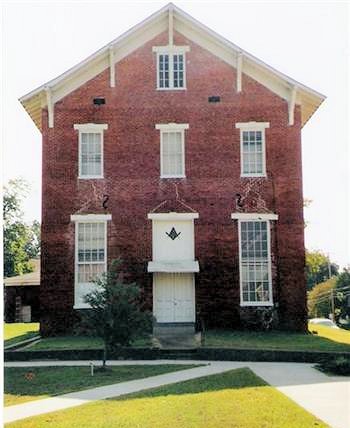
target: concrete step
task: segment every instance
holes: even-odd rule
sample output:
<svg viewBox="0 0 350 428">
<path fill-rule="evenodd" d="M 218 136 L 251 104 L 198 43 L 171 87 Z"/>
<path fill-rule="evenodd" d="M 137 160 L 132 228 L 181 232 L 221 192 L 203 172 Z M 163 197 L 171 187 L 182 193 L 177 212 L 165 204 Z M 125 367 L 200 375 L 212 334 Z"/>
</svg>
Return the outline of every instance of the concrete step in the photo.
<svg viewBox="0 0 350 428">
<path fill-rule="evenodd" d="M 185 350 L 194 350 L 201 345 L 201 337 L 200 333 L 194 334 L 193 332 L 189 334 L 180 334 L 158 335 L 153 338 L 154 345 L 161 349 L 178 350 L 182 351 Z"/>
<path fill-rule="evenodd" d="M 191 324 L 158 324 L 153 327 L 153 332 L 154 336 L 159 337 L 164 336 L 168 337 L 175 336 L 190 335 L 194 335 L 195 331 L 195 326 L 192 322 Z"/>
</svg>

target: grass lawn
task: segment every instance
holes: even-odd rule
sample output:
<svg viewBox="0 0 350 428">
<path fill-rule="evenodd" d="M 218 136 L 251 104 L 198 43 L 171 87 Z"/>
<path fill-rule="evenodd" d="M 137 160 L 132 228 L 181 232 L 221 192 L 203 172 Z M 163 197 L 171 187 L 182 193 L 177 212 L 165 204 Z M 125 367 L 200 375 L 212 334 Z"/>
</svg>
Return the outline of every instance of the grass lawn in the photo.
<svg viewBox="0 0 350 428">
<path fill-rule="evenodd" d="M 75 336 L 58 336 L 56 337 L 44 338 L 27 349 L 27 351 L 40 350 L 58 350 L 73 349 L 77 350 L 88 349 L 103 349 L 103 343 L 101 339 L 97 337 Z"/>
<path fill-rule="evenodd" d="M 222 374 L 205 377 L 118 398 L 100 401 L 70 409 L 16 422 L 5 426 L 11 428 L 44 428 L 48 427 L 63 428 L 133 428 L 137 427 L 144 428 L 215 428 L 219 427 L 244 428 L 309 428 L 314 427 L 323 428 L 327 426 L 255 375 L 248 369 L 238 369 Z"/>
<path fill-rule="evenodd" d="M 317 327 L 319 331 L 318 335 L 272 331 L 267 332 L 245 331 L 210 330 L 205 333 L 205 342 L 204 346 L 210 347 L 214 347 L 263 349 L 298 350 L 323 351 L 346 351 L 350 352 L 350 331 L 338 330 L 325 327 Z"/>
<path fill-rule="evenodd" d="M 232 348 L 269 349 L 325 351 L 346 351 L 350 352 L 350 331 L 342 329 L 334 329 L 323 326 L 309 325 L 310 332 L 317 332 L 317 334 L 308 334 L 284 332 L 273 331 L 269 332 L 263 332 L 232 330 L 210 330 L 205 333 L 204 347 Z M 74 349 L 78 350 L 91 349 L 102 349 L 103 345 L 101 338 L 81 336 L 56 336 L 58 337 L 44 338 L 26 350 L 28 351 L 43 350 L 55 350 Z M 39 330 L 39 323 L 19 323 L 17 324 L 5 324 L 5 346 L 37 335 Z M 133 342 L 133 347 L 152 347 L 151 337 L 137 339 Z"/>
<path fill-rule="evenodd" d="M 312 332 L 316 331 L 319 337 L 320 336 L 329 339 L 333 341 L 345 344 L 350 345 L 350 332 L 349 330 L 341 329 L 336 329 L 325 326 L 312 324 L 309 323 L 309 331 Z"/>
<path fill-rule="evenodd" d="M 6 346 L 14 344 L 30 338 L 39 335 L 39 323 L 4 323 L 4 337 L 5 341 L 4 346 Z"/>
<path fill-rule="evenodd" d="M 101 339 L 97 337 L 77 336 L 56 336 L 58 337 L 44 338 L 39 342 L 35 344 L 31 347 L 27 349 L 28 351 L 45 350 L 56 350 L 73 349 L 77 350 L 90 349 L 103 349 L 103 343 Z M 151 347 L 151 338 L 141 338 L 134 341 L 133 347 Z"/>
<path fill-rule="evenodd" d="M 158 365 L 150 366 L 110 366 L 108 371 L 105 372 L 97 371 L 92 378 L 90 372 L 90 367 L 65 367 L 5 368 L 4 385 L 4 397 L 6 406 L 18 404 L 25 402 L 81 390 L 92 387 L 105 385 L 147 377 L 194 367 L 194 365 Z"/>
</svg>

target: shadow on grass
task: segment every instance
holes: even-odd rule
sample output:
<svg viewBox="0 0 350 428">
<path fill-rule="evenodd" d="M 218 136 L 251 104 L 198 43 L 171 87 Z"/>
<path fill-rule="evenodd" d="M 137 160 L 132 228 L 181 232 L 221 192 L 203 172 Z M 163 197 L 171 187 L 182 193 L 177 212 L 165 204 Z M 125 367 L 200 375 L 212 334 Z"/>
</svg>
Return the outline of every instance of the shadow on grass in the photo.
<svg viewBox="0 0 350 428">
<path fill-rule="evenodd" d="M 148 397 L 157 397 L 169 395 L 196 394 L 205 392 L 216 391 L 227 389 L 237 389 L 268 386 L 266 382 L 257 376 L 248 368 L 243 368 L 239 369 L 235 369 L 224 373 L 210 375 L 186 381 L 182 381 L 178 383 L 150 389 L 109 399 L 110 400 L 115 401 L 145 398 Z"/>
<path fill-rule="evenodd" d="M 131 365 L 123 366 L 109 366 L 107 371 L 96 370 L 92 378 L 89 366 L 55 367 L 35 367 L 19 368 L 9 367 L 5 368 L 4 387 L 4 393 L 9 395 L 18 397 L 54 396 L 74 392 L 81 391 L 86 389 L 139 379 L 197 367 L 196 365 L 176 365 L 160 364 L 162 365 L 136 366 Z"/>
<path fill-rule="evenodd" d="M 95 350 L 103 349 L 103 343 L 101 339 L 93 336 L 57 336 L 53 337 L 47 337 L 41 339 L 41 340 L 28 350 L 31 351 L 42 350 L 47 351 L 64 350 L 68 350 L 72 349 L 77 350 L 91 349 Z"/>
</svg>

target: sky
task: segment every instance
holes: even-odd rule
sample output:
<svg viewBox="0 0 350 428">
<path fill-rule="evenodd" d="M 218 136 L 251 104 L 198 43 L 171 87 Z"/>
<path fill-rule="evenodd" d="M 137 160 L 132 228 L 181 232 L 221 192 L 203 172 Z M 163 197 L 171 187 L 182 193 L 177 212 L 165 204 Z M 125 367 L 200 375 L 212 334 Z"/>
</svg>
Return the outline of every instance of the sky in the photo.
<svg viewBox="0 0 350 428">
<path fill-rule="evenodd" d="M 175 4 L 198 20 L 234 43 L 285 74 L 327 96 L 326 100 L 305 126 L 302 132 L 304 197 L 312 201 L 304 213 L 307 224 L 305 231 L 306 247 L 310 250 L 321 250 L 342 267 L 350 264 L 350 221 L 349 128 L 347 123 L 349 108 L 349 2 L 303 2 L 299 1 L 253 2 L 175 1 Z M 3 183 L 15 177 L 24 177 L 30 184 L 31 190 L 24 204 L 25 220 L 30 221 L 41 218 L 41 135 L 19 102 L 18 98 L 62 73 L 168 3 L 157 1 L 109 1 L 11 2 L 2 1 L 2 101 Z"/>
</svg>

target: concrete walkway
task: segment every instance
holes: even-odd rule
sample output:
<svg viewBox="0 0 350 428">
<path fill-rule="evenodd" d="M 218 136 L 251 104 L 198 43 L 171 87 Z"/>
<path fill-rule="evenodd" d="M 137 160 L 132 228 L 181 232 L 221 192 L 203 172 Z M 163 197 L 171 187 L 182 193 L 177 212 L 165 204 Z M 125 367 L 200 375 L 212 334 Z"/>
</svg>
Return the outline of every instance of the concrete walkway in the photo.
<svg viewBox="0 0 350 428">
<path fill-rule="evenodd" d="M 248 367 L 267 382 L 279 390 L 308 411 L 334 428 L 350 428 L 350 377 L 329 377 L 314 369 L 311 364 L 293 363 L 234 362 L 175 360 L 153 360 L 151 361 L 109 361 L 109 365 L 133 365 L 184 364 L 207 364 L 206 366 L 140 379 L 63 395 L 47 399 L 34 401 L 4 408 L 4 419 L 5 423 L 50 412 L 78 406 L 93 401 L 113 397 L 186 380 L 223 372 L 242 367 Z M 48 361 L 46 362 L 21 362 L 5 363 L 5 367 L 69 366 L 89 365 L 90 361 Z M 100 365 L 100 361 L 95 361 L 96 365 Z"/>
</svg>

